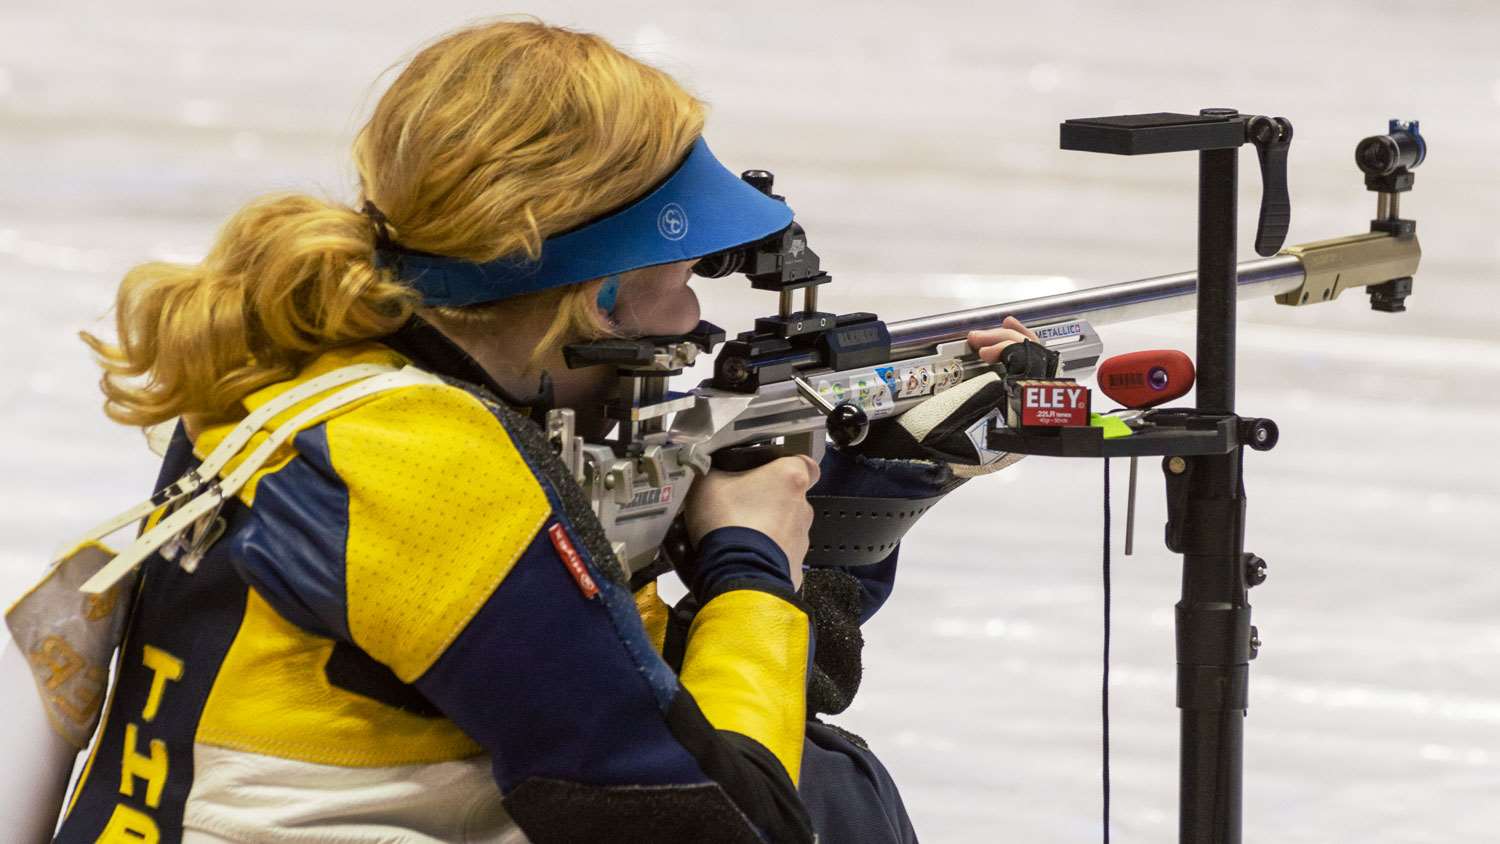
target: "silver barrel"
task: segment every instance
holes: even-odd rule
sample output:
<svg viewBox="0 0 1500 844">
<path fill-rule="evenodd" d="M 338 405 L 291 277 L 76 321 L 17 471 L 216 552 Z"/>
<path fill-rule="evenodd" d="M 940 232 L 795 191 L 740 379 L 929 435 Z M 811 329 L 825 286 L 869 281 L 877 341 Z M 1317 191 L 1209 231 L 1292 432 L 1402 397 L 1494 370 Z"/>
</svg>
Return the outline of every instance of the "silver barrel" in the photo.
<svg viewBox="0 0 1500 844">
<path fill-rule="evenodd" d="M 1095 287 L 1078 291 L 888 323 L 894 358 L 910 357 L 938 344 L 966 338 L 968 331 L 999 327 L 1006 316 L 1014 316 L 1029 326 L 1039 326 L 1065 319 L 1083 318 L 1097 325 L 1193 310 L 1196 306 L 1197 274 L 1192 271 Z M 1238 263 L 1238 299 L 1269 296 L 1296 290 L 1304 283 L 1303 261 L 1296 255 L 1284 254 Z"/>
</svg>

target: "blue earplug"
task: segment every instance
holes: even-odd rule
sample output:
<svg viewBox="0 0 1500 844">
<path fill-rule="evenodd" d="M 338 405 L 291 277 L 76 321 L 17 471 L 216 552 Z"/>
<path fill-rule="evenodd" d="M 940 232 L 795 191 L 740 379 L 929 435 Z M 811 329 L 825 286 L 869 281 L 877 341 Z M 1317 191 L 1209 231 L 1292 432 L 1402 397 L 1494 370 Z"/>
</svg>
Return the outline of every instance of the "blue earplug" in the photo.
<svg viewBox="0 0 1500 844">
<path fill-rule="evenodd" d="M 607 314 L 612 314 L 614 310 L 618 296 L 619 286 L 619 274 L 612 274 L 605 279 L 598 292 L 597 301 L 598 307 Z"/>
</svg>

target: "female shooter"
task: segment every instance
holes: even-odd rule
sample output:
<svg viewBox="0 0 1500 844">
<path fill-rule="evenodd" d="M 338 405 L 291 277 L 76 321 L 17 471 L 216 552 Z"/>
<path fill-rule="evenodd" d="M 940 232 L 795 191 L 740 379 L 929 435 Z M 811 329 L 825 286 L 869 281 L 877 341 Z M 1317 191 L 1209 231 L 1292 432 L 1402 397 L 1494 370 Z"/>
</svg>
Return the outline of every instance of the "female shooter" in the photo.
<svg viewBox="0 0 1500 844">
<path fill-rule="evenodd" d="M 527 22 L 501 22 L 456 32 L 420 52 L 384 94 L 353 148 L 363 193 L 360 211 L 297 195 L 263 198 L 236 214 L 201 264 L 137 266 L 118 293 L 118 344 L 86 338 L 102 359 L 109 416 L 143 427 L 179 418 L 158 486 L 183 475 L 234 433 L 245 417 L 323 376 L 353 367 L 413 368 L 436 376 L 305 415 L 328 391 L 297 400 L 252 436 L 245 452 L 290 424 L 290 438 L 223 507 L 214 534 L 193 553 L 155 554 L 144 563 L 105 716 L 57 840 L 497 841 L 612 840 L 701 841 L 913 840 L 898 793 L 869 751 L 831 732 L 809 733 L 807 683 L 814 648 L 807 613 L 797 595 L 811 514 L 804 495 L 821 470 L 806 458 L 785 458 L 744 474 L 712 473 L 695 485 L 687 520 L 697 556 L 683 576 L 697 605 L 674 666 L 661 659 L 667 616 L 652 589 L 632 596 L 593 515 L 524 411 L 550 403 L 578 409 L 583 431 L 602 434 L 609 369 L 565 369 L 560 347 L 585 338 L 683 333 L 698 321 L 689 268 L 699 257 L 760 239 L 788 225 L 792 212 L 733 177 L 702 143 L 703 107 L 668 77 L 591 36 Z M 1019 325 L 984 338 L 987 356 L 1021 337 Z M 866 594 L 887 594 L 894 560 Z"/>
</svg>

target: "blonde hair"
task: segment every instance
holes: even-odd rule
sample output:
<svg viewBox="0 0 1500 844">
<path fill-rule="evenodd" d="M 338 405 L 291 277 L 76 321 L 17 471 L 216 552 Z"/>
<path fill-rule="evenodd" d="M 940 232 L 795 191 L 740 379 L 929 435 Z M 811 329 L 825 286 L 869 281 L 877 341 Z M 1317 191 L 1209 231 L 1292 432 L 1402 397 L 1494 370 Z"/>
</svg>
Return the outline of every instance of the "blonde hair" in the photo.
<svg viewBox="0 0 1500 844">
<path fill-rule="evenodd" d="M 353 154 L 363 193 L 388 218 L 391 237 L 407 248 L 483 262 L 506 256 L 539 257 L 542 240 L 629 203 L 667 175 L 702 131 L 705 107 L 667 75 L 618 51 L 601 37 L 525 20 L 501 20 L 456 31 L 421 50 L 388 88 L 355 140 Z M 146 263 L 127 272 L 116 298 L 118 344 L 81 334 L 100 360 L 106 414 L 123 424 L 150 425 L 181 415 L 209 421 L 238 415 L 237 402 L 257 388 L 290 378 L 324 350 L 391 334 L 421 306 L 417 293 L 371 263 L 376 234 L 369 218 L 351 208 L 306 196 L 280 195 L 257 199 L 230 219 L 199 264 Z M 571 340 L 606 332 L 594 298 L 597 280 L 464 309 L 435 309 L 440 321 L 545 326 L 528 367 Z"/>
</svg>

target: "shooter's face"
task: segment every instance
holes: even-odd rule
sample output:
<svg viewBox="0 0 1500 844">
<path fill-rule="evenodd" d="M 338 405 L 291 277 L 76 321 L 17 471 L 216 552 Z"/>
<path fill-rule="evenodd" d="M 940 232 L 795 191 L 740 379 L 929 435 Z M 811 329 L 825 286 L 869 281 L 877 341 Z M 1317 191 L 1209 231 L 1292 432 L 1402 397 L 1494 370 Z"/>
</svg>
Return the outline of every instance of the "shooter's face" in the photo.
<svg viewBox="0 0 1500 844">
<path fill-rule="evenodd" d="M 621 274 L 619 291 L 613 315 L 619 331 L 629 337 L 676 335 L 689 332 L 699 323 L 700 307 L 695 291 L 688 286 L 696 259 L 628 271 Z"/>
</svg>

